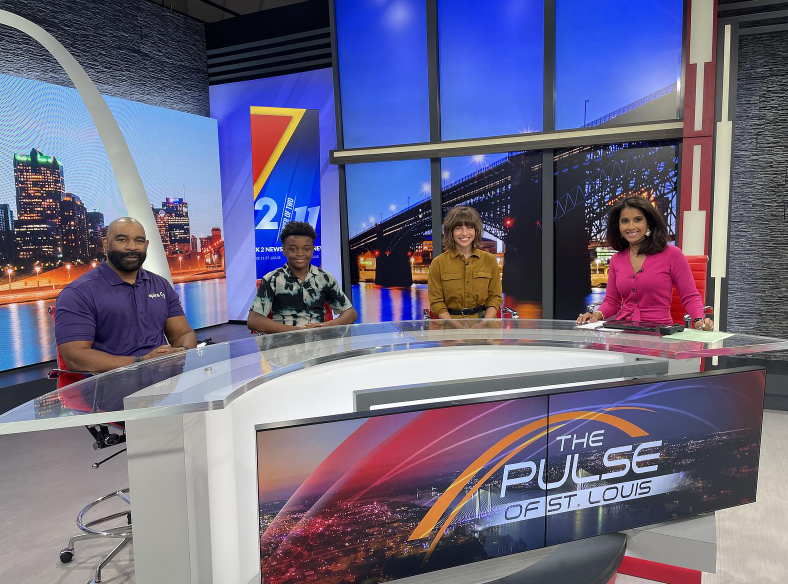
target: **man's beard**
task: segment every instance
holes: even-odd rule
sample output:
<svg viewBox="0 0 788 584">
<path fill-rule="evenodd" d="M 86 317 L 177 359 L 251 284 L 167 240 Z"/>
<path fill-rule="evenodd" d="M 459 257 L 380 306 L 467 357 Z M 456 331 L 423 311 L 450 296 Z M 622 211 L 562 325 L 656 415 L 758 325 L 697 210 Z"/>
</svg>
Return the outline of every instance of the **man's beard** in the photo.
<svg viewBox="0 0 788 584">
<path fill-rule="evenodd" d="M 130 252 L 108 251 L 106 255 L 108 259 L 117 270 L 129 273 L 136 272 L 143 264 L 146 258 L 146 252 Z M 124 258 L 132 258 L 138 260 L 133 262 L 128 261 L 124 261 Z"/>
</svg>

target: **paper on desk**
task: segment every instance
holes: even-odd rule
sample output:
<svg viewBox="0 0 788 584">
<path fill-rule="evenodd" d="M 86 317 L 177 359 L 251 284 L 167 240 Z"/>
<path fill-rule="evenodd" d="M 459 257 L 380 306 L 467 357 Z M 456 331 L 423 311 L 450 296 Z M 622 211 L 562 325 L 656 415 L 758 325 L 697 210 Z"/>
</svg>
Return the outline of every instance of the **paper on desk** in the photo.
<svg viewBox="0 0 788 584">
<path fill-rule="evenodd" d="M 721 341 L 733 335 L 729 333 L 714 331 L 703 331 L 692 329 L 685 329 L 684 331 L 675 333 L 667 336 L 665 338 L 670 340 L 689 341 L 697 341 L 707 343 L 712 343 Z"/>
<path fill-rule="evenodd" d="M 573 328 L 580 329 L 585 329 L 594 330 L 600 328 L 604 325 L 604 321 L 595 321 L 597 322 L 593 322 L 581 325 L 577 325 Z"/>
</svg>

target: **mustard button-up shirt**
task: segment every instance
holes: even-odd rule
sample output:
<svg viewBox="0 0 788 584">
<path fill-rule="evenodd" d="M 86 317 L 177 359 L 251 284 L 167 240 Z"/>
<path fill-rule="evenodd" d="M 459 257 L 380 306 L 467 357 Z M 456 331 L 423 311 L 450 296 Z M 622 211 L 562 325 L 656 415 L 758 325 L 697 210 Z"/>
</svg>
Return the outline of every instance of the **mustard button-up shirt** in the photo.
<svg viewBox="0 0 788 584">
<path fill-rule="evenodd" d="M 428 296 L 432 313 L 436 316 L 450 309 L 463 309 L 474 308 L 478 306 L 493 307 L 497 310 L 502 307 L 502 285 L 499 266 L 496 257 L 492 254 L 475 248 L 468 260 L 458 251 L 447 251 L 434 258 L 430 266 L 428 280 Z M 466 318 L 477 318 L 476 314 Z M 452 315 L 455 319 L 461 317 Z"/>
</svg>

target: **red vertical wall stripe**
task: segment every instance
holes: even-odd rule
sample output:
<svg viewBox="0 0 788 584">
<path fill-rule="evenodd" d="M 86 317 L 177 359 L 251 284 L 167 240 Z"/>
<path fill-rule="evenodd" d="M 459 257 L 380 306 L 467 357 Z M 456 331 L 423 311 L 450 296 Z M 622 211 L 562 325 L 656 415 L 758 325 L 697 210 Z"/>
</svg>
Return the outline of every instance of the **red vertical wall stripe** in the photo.
<svg viewBox="0 0 788 584">
<path fill-rule="evenodd" d="M 702 128 L 698 132 L 694 129 L 695 117 L 697 70 L 698 65 L 689 63 L 689 49 L 692 32 L 691 11 L 692 0 L 688 0 L 687 31 L 684 55 L 686 64 L 685 71 L 684 104 L 683 112 L 684 116 L 681 186 L 679 209 L 679 224 L 683 225 L 682 218 L 685 211 L 691 210 L 692 200 L 693 152 L 695 145 L 701 145 L 699 196 L 699 210 L 706 211 L 706 225 L 704 240 L 704 253 L 708 256 L 709 244 L 709 223 L 711 212 L 711 193 L 713 158 L 713 137 L 715 117 L 716 32 L 717 8 L 717 1 L 714 0 L 713 13 L 711 61 L 703 64 L 704 70 L 703 113 Z M 682 234 L 680 230 L 677 236 L 679 247 L 682 243 Z"/>
</svg>

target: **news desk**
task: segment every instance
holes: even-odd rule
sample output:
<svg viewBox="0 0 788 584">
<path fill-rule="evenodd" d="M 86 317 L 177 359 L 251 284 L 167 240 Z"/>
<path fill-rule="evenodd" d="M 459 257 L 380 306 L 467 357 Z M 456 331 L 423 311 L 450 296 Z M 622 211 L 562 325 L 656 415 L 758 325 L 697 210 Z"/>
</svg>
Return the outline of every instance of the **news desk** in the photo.
<svg viewBox="0 0 788 584">
<path fill-rule="evenodd" d="M 136 583 L 260 583 L 260 528 L 258 514 L 256 428 L 294 422 L 318 421 L 353 413 L 395 407 L 495 398 L 532 392 L 546 395 L 572 384 L 587 384 L 588 389 L 610 380 L 655 379 L 699 370 L 702 358 L 788 349 L 787 340 L 736 334 L 713 343 L 623 332 L 578 329 L 569 321 L 511 319 L 484 321 L 411 321 L 338 326 L 249 338 L 211 346 L 122 368 L 88 379 L 28 403 L 0 416 L 0 435 L 120 421 L 126 422 L 129 481 L 132 505 Z M 628 555 L 714 573 L 716 549 L 714 514 L 628 531 Z M 72 406 L 75 394 L 83 406 Z"/>
</svg>

